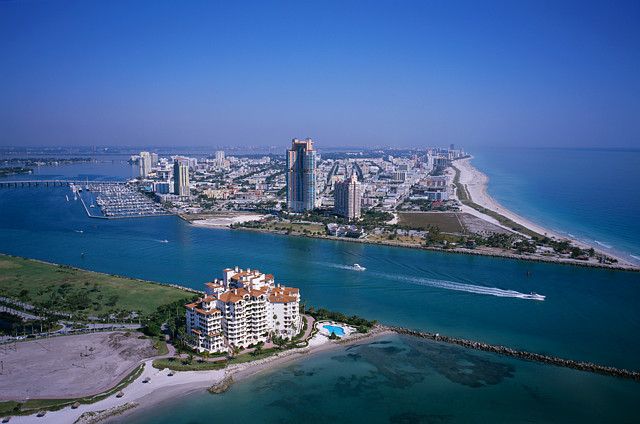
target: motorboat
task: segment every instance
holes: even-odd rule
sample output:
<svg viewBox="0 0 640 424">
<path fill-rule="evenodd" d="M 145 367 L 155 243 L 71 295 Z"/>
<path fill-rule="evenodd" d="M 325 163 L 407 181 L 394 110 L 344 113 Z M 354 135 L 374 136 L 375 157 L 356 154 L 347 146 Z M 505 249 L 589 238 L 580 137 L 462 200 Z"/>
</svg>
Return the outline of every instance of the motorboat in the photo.
<svg viewBox="0 0 640 424">
<path fill-rule="evenodd" d="M 366 268 L 356 263 L 354 264 L 353 265 L 353 269 L 357 271 L 365 271 L 366 269 Z"/>
</svg>

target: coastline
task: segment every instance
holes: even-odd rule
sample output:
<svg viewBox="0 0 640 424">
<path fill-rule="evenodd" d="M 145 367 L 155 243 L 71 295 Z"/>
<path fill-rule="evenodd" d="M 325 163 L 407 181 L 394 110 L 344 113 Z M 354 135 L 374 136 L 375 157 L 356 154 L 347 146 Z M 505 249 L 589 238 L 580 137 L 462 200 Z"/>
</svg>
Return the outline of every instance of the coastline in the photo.
<svg viewBox="0 0 640 424">
<path fill-rule="evenodd" d="M 619 261 L 617 265 L 626 269 L 638 269 L 637 265 L 632 263 L 615 253 L 605 251 L 599 246 L 595 244 L 591 244 L 566 235 L 561 234 L 536 223 L 510 210 L 501 204 L 488 194 L 488 184 L 489 180 L 488 176 L 472 165 L 473 156 L 457 160 L 452 163 L 452 167 L 459 171 L 459 182 L 464 188 L 468 194 L 472 202 L 484 208 L 499 214 L 524 227 L 532 231 L 550 238 L 561 240 L 568 240 L 577 246 L 584 249 L 592 248 L 599 253 L 614 258 Z M 467 205 L 462 204 L 463 211 L 473 214 L 491 222 L 498 223 L 495 219 Z"/>
<path fill-rule="evenodd" d="M 604 269 L 620 271 L 640 272 L 640 267 L 632 264 L 623 263 L 611 264 L 588 262 L 565 258 L 539 256 L 532 256 L 524 254 L 509 253 L 497 249 L 485 250 L 463 248 L 459 247 L 446 249 L 432 246 L 426 246 L 395 241 L 373 241 L 365 239 L 359 239 L 344 237 L 340 237 L 325 235 L 297 234 L 287 234 L 281 231 L 275 231 L 258 228 L 237 227 L 232 230 L 238 230 L 258 232 L 268 234 L 272 234 L 289 237 L 297 237 L 319 239 L 334 241 L 377 245 L 391 247 L 424 250 L 449 254 L 457 254 L 490 257 L 524 261 L 547 263 L 562 265 Z M 222 230 L 226 228 L 216 228 Z"/>
<path fill-rule="evenodd" d="M 76 409 L 67 407 L 60 410 L 47 412 L 45 416 L 47 421 L 57 422 L 82 423 L 110 422 L 121 419 L 135 412 L 147 410 L 162 402 L 181 397 L 219 384 L 229 377 L 237 382 L 263 372 L 283 366 L 291 362 L 316 354 L 367 340 L 372 340 L 394 332 L 382 326 L 376 326 L 371 332 L 364 334 L 358 333 L 342 341 L 333 342 L 328 340 L 313 346 L 288 350 L 266 358 L 232 366 L 221 370 L 199 371 L 177 371 L 170 377 L 168 369 L 158 370 L 152 366 L 153 358 L 142 361 L 144 369 L 138 378 L 122 390 L 125 395 L 118 399 L 115 394 L 95 403 L 81 405 Z M 39 423 L 43 420 L 35 415 L 18 416 L 11 417 L 11 422 L 22 423 Z M 143 382 L 147 377 L 151 380 L 147 383 Z M 82 419 L 82 414 L 88 414 Z"/>
</svg>

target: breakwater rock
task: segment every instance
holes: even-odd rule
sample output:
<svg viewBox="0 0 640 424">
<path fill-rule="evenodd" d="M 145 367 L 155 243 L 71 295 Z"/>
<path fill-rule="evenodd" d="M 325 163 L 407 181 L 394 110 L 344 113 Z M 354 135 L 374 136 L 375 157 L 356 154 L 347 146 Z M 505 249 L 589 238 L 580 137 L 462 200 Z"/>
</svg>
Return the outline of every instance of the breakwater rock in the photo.
<svg viewBox="0 0 640 424">
<path fill-rule="evenodd" d="M 516 358 L 526 360 L 549 364 L 557 366 L 621 378 L 631 379 L 636 381 L 640 381 L 640 372 L 619 368 L 601 365 L 590 362 L 579 361 L 525 351 L 509 348 L 509 347 L 447 336 L 436 333 L 424 332 L 398 327 L 386 327 L 391 331 L 401 334 L 420 338 L 431 339 L 435 341 L 461 346 L 467 348 L 485 351 Z"/>
<path fill-rule="evenodd" d="M 221 381 L 215 385 L 211 386 L 208 390 L 210 393 L 215 394 L 219 394 L 225 392 L 230 388 L 233 383 L 233 379 L 231 375 L 228 375 Z"/>
</svg>

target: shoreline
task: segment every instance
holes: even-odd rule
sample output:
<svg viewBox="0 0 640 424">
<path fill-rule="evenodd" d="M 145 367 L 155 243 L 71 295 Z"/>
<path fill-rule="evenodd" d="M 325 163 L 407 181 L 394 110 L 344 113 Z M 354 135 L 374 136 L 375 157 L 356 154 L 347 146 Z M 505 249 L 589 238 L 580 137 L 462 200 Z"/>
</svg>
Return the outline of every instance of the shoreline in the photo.
<svg viewBox="0 0 640 424">
<path fill-rule="evenodd" d="M 492 211 L 505 217 L 529 230 L 548 237 L 560 240 L 567 240 L 579 247 L 585 249 L 593 248 L 598 253 L 618 260 L 617 266 L 628 268 L 639 268 L 639 266 L 622 257 L 616 252 L 611 253 L 603 250 L 600 246 L 558 232 L 547 228 L 537 223 L 510 210 L 493 198 L 488 192 L 489 177 L 471 164 L 474 156 L 456 160 L 451 166 L 459 171 L 459 182 L 464 188 L 470 197 L 470 201 L 484 208 Z M 497 221 L 470 206 L 463 204 L 463 211 L 478 215 L 491 222 Z"/>
<path fill-rule="evenodd" d="M 476 249 L 458 248 L 445 249 L 431 246 L 425 246 L 405 243 L 401 242 L 383 241 L 372 241 L 365 239 L 358 239 L 325 235 L 293 234 L 287 234 L 281 231 L 275 231 L 258 228 L 237 227 L 232 229 L 279 235 L 289 237 L 299 237 L 344 242 L 356 243 L 422 250 L 451 254 L 491 257 L 532 262 L 548 263 L 560 265 L 574 266 L 622 271 L 640 272 L 640 267 L 632 264 L 609 264 L 580 261 L 568 258 L 563 258 L 539 256 L 529 256 L 512 253 L 497 251 L 490 251 Z"/>
<path fill-rule="evenodd" d="M 237 364 L 221 370 L 197 371 L 176 371 L 172 377 L 168 377 L 169 369 L 158 370 L 152 366 L 153 359 L 146 359 L 140 362 L 145 368 L 138 378 L 122 390 L 125 395 L 118 399 L 115 393 L 104 399 L 91 404 L 83 404 L 76 409 L 66 407 L 57 411 L 48 411 L 44 418 L 55 422 L 84 423 L 109 422 L 122 419 L 135 412 L 143 412 L 167 400 L 180 398 L 198 391 L 205 390 L 222 382 L 230 376 L 234 383 L 251 377 L 262 372 L 270 371 L 294 361 L 363 341 L 371 340 L 394 332 L 382 326 L 377 326 L 370 332 L 365 334 L 359 333 L 342 341 L 333 342 L 327 339 L 318 345 L 284 351 L 269 357 L 241 364 Z M 16 415 L 11 418 L 11 422 L 22 423 L 40 423 L 42 419 L 33 414 L 31 415 Z M 81 418 L 82 414 L 93 414 L 91 417 Z M 143 382 L 147 377 L 151 380 L 147 383 Z M 122 407 L 129 404 L 127 408 Z"/>
<path fill-rule="evenodd" d="M 371 332 L 364 334 L 358 333 L 343 341 L 327 341 L 315 346 L 289 350 L 263 359 L 241 364 L 234 365 L 224 370 L 213 372 L 223 372 L 223 377 L 211 384 L 198 384 L 200 383 L 166 386 L 161 392 L 155 391 L 135 401 L 140 403 L 134 408 L 129 409 L 123 414 L 119 414 L 113 418 L 121 419 L 135 413 L 142 413 L 149 410 L 154 406 L 167 400 L 181 398 L 199 391 L 204 391 L 231 378 L 231 385 L 250 378 L 262 373 L 278 369 L 291 363 L 321 353 L 352 345 L 362 341 L 370 341 L 388 335 L 395 334 L 395 332 L 383 326 L 377 326 Z M 107 419 L 103 422 L 107 424 L 114 420 Z M 193 371 L 197 373 L 204 373 L 212 371 Z M 218 395 L 211 392 L 211 396 Z"/>
</svg>

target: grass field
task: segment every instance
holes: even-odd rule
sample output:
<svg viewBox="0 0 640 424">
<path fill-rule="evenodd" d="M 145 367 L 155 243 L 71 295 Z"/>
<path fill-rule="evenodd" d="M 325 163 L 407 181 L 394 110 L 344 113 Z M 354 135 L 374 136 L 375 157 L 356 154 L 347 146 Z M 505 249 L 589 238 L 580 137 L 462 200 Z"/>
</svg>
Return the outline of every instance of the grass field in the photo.
<svg viewBox="0 0 640 424">
<path fill-rule="evenodd" d="M 442 212 L 436 212 L 432 213 L 426 212 L 399 212 L 399 224 L 416 229 L 426 230 L 431 225 L 439 227 L 442 232 L 453 233 L 463 233 L 465 230 L 461 222 L 458 218 L 456 213 Z"/>
<path fill-rule="evenodd" d="M 180 300 L 193 298 L 193 293 L 171 287 L 145 281 L 92 272 L 59 265 L 48 264 L 37 261 L 4 255 L 0 255 L 0 296 L 6 296 L 53 310 L 92 315 L 102 315 L 126 311 L 135 311 L 142 315 L 154 312 L 158 306 Z"/>
</svg>

